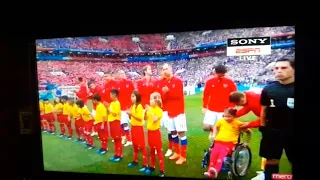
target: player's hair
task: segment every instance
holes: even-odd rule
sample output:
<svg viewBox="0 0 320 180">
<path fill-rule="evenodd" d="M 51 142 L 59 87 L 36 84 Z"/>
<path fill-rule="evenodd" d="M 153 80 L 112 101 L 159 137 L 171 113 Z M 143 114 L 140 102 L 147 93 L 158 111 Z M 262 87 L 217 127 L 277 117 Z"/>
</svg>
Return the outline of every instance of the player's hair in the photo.
<svg viewBox="0 0 320 180">
<path fill-rule="evenodd" d="M 78 77 L 78 81 L 81 82 L 83 82 L 83 78 L 82 77 Z"/>
<path fill-rule="evenodd" d="M 84 102 L 81 100 L 77 100 L 76 103 L 76 105 L 80 107 L 81 108 L 85 107 L 84 106 Z"/>
<path fill-rule="evenodd" d="M 104 71 L 105 76 L 106 75 L 109 75 L 113 73 L 109 70 L 108 70 Z"/>
<path fill-rule="evenodd" d="M 74 99 L 70 98 L 69 99 L 68 101 L 74 103 L 75 102 Z"/>
<path fill-rule="evenodd" d="M 69 99 L 68 96 L 61 96 L 61 100 L 66 100 L 67 101 Z"/>
<path fill-rule="evenodd" d="M 276 60 L 276 63 L 279 62 L 289 62 L 290 66 L 294 69 L 295 69 L 295 59 L 293 58 L 283 58 Z"/>
<path fill-rule="evenodd" d="M 136 109 L 138 105 L 141 104 L 141 96 L 139 92 L 140 91 L 134 90 L 133 89 L 132 93 L 136 98 L 136 102 L 135 103 L 136 107 L 135 107 Z"/>
<path fill-rule="evenodd" d="M 229 102 L 234 103 L 239 103 L 241 98 L 243 98 L 245 96 L 244 93 L 240 92 L 232 92 L 229 97 Z"/>
<path fill-rule="evenodd" d="M 151 94 L 151 98 L 153 98 L 153 99 L 158 106 L 161 107 L 162 107 L 162 101 L 160 93 L 156 92 L 155 92 Z"/>
<path fill-rule="evenodd" d="M 92 96 L 92 100 L 101 101 L 101 96 L 99 94 L 95 94 Z"/>
<path fill-rule="evenodd" d="M 57 97 L 54 99 L 54 103 L 53 101 L 54 105 L 55 105 L 59 103 L 60 103 L 60 99 L 61 98 Z M 56 101 L 58 98 L 58 102 Z"/>
<path fill-rule="evenodd" d="M 227 73 L 227 67 L 221 64 L 214 67 L 214 69 L 215 73 L 219 74 L 223 74 Z"/>
<path fill-rule="evenodd" d="M 117 89 L 113 89 L 109 92 L 112 94 L 116 96 L 117 97 L 119 97 L 119 91 Z"/>
<path fill-rule="evenodd" d="M 91 84 L 94 84 L 94 80 L 90 80 L 87 84 L 88 88 Z"/>
<path fill-rule="evenodd" d="M 237 109 L 230 107 L 226 107 L 224 111 L 233 116 L 236 116 L 237 110 Z"/>
<path fill-rule="evenodd" d="M 142 75 L 145 76 L 147 74 L 145 72 L 147 71 L 148 67 L 152 67 L 149 65 L 147 65 L 143 67 L 142 70 Z"/>
<path fill-rule="evenodd" d="M 112 77 L 113 75 L 113 71 L 109 70 L 106 70 L 104 73 L 103 77 L 109 77 L 107 76 Z"/>
</svg>

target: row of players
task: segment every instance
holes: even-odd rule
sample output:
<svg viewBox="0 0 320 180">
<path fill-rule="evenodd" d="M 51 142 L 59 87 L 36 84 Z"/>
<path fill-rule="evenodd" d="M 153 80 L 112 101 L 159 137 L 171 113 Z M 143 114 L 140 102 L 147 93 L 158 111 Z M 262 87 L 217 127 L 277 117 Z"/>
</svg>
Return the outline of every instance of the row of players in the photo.
<svg viewBox="0 0 320 180">
<path fill-rule="evenodd" d="M 106 106 L 101 101 L 101 97 L 97 94 L 93 95 L 92 99 L 96 107 L 96 116 L 93 118 L 87 107 L 82 100 L 75 101 L 69 100 L 65 95 L 61 99 L 63 103 L 56 103 L 54 107 L 47 99 L 40 103 L 41 119 L 44 130 L 54 134 L 55 130 L 54 119 L 54 112 L 58 114 L 57 118 L 61 128 L 65 124 L 70 130 L 67 139 L 71 139 L 72 133 L 71 124 L 74 123 L 78 137 L 77 142 L 86 142 L 88 150 L 95 148 L 91 134 L 91 130 L 93 126 L 98 133 L 101 144 L 101 148 L 97 151 L 100 155 L 105 154 L 108 150 L 108 146 L 109 133 L 114 142 L 115 148 L 115 156 L 109 160 L 113 162 L 120 162 L 122 159 L 122 149 L 120 127 L 121 106 L 118 100 L 119 90 L 113 89 L 110 94 L 112 102 Z M 132 105 L 129 111 L 125 112 L 130 116 L 131 133 L 134 150 L 133 160 L 127 167 L 134 167 L 138 165 L 138 154 L 141 150 L 143 159 L 143 166 L 139 171 L 150 175 L 155 169 L 156 154 L 158 154 L 160 169 L 159 177 L 164 177 L 164 158 L 162 150 L 162 142 L 160 128 L 160 121 L 162 118 L 163 112 L 161 108 L 162 104 L 161 95 L 156 92 L 151 94 L 150 99 L 150 103 L 145 110 L 141 104 L 141 97 L 138 91 L 133 91 L 131 97 Z M 216 123 L 215 128 L 220 128 L 220 131 L 211 136 L 216 142 L 212 153 L 217 154 L 217 158 L 211 158 L 210 165 L 220 172 L 220 163 L 217 159 L 223 159 L 228 153 L 224 147 L 228 146 L 231 150 L 237 142 L 241 128 L 234 130 L 233 126 L 239 127 L 245 124 L 235 118 L 237 110 L 232 108 L 226 108 L 224 112 L 224 118 L 220 120 Z M 148 143 L 150 151 L 150 166 L 148 162 L 144 133 L 144 120 L 147 120 Z M 241 129 L 246 131 L 250 136 L 250 132 L 246 129 Z M 63 137 L 63 130 L 60 136 Z"/>
</svg>

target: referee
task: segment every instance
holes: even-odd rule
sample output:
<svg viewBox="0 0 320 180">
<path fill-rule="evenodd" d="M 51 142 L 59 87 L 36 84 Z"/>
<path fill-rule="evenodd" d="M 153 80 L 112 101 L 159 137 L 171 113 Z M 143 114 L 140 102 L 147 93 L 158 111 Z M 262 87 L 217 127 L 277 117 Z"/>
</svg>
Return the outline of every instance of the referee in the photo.
<svg viewBox="0 0 320 180">
<path fill-rule="evenodd" d="M 259 128 L 262 134 L 262 139 L 260 145 L 260 156 L 267 159 L 264 172 L 265 180 L 272 180 L 272 174 L 279 173 L 279 164 L 284 148 L 288 159 L 292 166 L 293 150 L 293 142 L 292 137 L 294 102 L 294 82 L 295 66 L 294 59 L 285 59 L 276 60 L 274 70 L 274 74 L 277 81 L 267 85 L 262 92 L 260 102 L 262 106 L 261 119 L 261 127 Z"/>
</svg>

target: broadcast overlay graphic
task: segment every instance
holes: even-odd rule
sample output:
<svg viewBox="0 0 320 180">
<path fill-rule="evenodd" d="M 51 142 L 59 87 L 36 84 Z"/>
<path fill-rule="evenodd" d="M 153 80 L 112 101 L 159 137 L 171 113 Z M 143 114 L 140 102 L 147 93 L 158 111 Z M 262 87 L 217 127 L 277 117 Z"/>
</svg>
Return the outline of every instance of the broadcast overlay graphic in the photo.
<svg viewBox="0 0 320 180">
<path fill-rule="evenodd" d="M 293 26 L 282 26 L 272 27 L 201 31 L 157 34 L 148 34 L 113 36 L 76 37 L 52 39 L 40 39 L 36 41 L 38 83 L 39 81 L 39 103 L 41 118 L 42 141 L 44 168 L 47 171 L 56 171 L 101 174 L 116 174 L 192 178 L 261 180 L 266 179 L 291 178 L 290 152 L 279 154 L 279 170 L 269 175 L 264 172 L 269 168 L 270 159 L 266 159 L 260 149 L 263 130 L 261 110 L 264 105 L 262 90 L 292 76 L 295 67 L 287 61 L 295 57 L 295 30 Z M 289 113 L 294 107 L 294 98 L 288 95 L 287 106 Z M 276 100 L 270 99 L 268 106 L 280 106 Z M 292 68 L 290 72 L 278 72 Z M 291 88 L 285 91 L 291 94 Z"/>
</svg>

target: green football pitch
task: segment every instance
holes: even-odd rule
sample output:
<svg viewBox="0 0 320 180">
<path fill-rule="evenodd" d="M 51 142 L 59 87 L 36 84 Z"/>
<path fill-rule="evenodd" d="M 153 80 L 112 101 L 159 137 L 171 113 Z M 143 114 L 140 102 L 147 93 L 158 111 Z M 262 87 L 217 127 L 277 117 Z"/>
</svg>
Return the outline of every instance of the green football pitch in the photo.
<svg viewBox="0 0 320 180">
<path fill-rule="evenodd" d="M 78 144 L 72 141 L 59 138 L 53 135 L 43 133 L 42 136 L 43 147 L 44 165 L 45 170 L 50 171 L 76 172 L 106 174 L 122 174 L 139 175 L 138 168 L 127 168 L 127 164 L 131 162 L 133 157 L 132 146 L 124 147 L 123 156 L 124 158 L 122 162 L 118 163 L 109 162 L 108 160 L 113 154 L 113 143 L 109 139 L 109 152 L 105 155 L 98 155 L 96 152 L 97 148 L 93 150 L 88 150 L 82 144 Z M 188 130 L 187 134 L 188 140 L 187 163 L 179 166 L 175 164 L 175 162 L 166 158 L 165 163 L 165 170 L 166 176 L 177 177 L 204 178 L 201 172 L 201 163 L 204 153 L 204 149 L 208 149 L 208 133 L 203 131 L 202 128 L 203 115 L 201 113 L 202 102 L 200 93 L 195 95 L 185 97 L 186 106 L 186 111 Z M 258 130 L 254 129 L 250 146 L 252 153 L 252 162 L 250 170 L 244 179 L 250 179 L 256 175 L 256 171 L 260 171 L 261 158 L 259 156 L 259 147 L 261 135 Z M 291 172 L 291 167 L 287 159 L 284 154 L 281 160 L 280 173 L 287 173 Z M 165 129 L 162 129 L 163 139 L 163 145 L 164 151 L 166 151 L 167 145 L 167 134 Z M 252 113 L 240 118 L 244 121 L 250 121 L 256 119 L 256 118 Z M 94 137 L 96 146 L 99 147 L 100 143 L 98 138 Z M 57 133 L 59 129 L 57 125 Z M 140 160 L 142 160 L 140 155 Z"/>
</svg>

